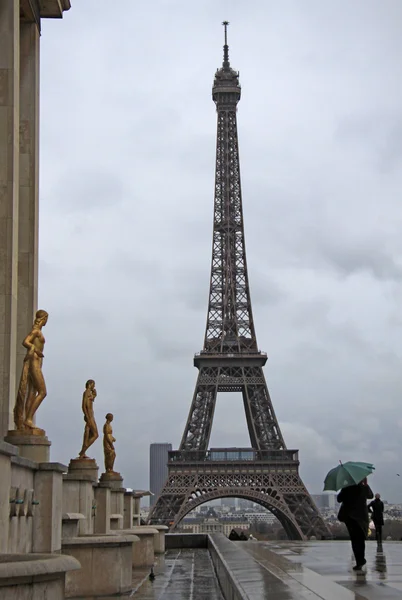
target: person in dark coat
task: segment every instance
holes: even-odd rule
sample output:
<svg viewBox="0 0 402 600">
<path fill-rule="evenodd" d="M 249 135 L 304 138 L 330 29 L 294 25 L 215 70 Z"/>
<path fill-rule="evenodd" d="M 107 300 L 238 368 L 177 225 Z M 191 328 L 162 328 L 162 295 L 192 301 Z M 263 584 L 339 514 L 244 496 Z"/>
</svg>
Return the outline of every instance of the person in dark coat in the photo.
<svg viewBox="0 0 402 600">
<path fill-rule="evenodd" d="M 352 568 L 359 571 L 366 563 L 365 554 L 365 543 L 368 533 L 369 517 L 367 504 L 367 500 L 373 498 L 373 493 L 367 482 L 367 478 L 359 484 L 343 488 L 337 496 L 337 500 L 341 505 L 338 515 L 338 520 L 345 523 L 350 537 L 352 548 L 357 565 Z"/>
<path fill-rule="evenodd" d="M 376 493 L 373 501 L 369 503 L 368 508 L 369 513 L 371 513 L 372 519 L 375 527 L 376 537 L 377 542 L 378 546 L 382 546 L 382 528 L 384 524 L 383 514 L 384 510 L 384 503 L 381 501 L 379 493 Z"/>
</svg>

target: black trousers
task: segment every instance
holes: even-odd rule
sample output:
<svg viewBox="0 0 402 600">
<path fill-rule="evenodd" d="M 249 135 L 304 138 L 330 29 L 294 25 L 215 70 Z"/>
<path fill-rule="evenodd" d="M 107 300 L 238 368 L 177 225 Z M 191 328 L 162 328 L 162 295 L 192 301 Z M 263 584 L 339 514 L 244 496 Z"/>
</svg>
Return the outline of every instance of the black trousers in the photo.
<svg viewBox="0 0 402 600">
<path fill-rule="evenodd" d="M 359 523 L 353 519 L 349 518 L 344 521 L 350 537 L 352 548 L 356 561 L 356 565 L 361 566 L 364 564 L 365 558 L 365 547 L 366 533 L 367 533 Z"/>
<path fill-rule="evenodd" d="M 382 543 L 382 523 L 377 521 L 373 519 L 374 527 L 375 525 L 376 539 L 379 545 L 380 544 Z"/>
</svg>

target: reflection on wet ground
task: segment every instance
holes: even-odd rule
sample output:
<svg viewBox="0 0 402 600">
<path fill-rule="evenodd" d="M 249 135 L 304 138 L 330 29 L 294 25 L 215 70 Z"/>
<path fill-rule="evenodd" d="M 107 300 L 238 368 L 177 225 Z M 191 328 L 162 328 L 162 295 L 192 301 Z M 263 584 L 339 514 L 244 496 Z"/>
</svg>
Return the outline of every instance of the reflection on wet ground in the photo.
<svg viewBox="0 0 402 600">
<path fill-rule="evenodd" d="M 151 581 L 146 577 L 143 583 L 133 595 L 134 600 L 224 600 L 222 596 L 208 550 L 204 549 L 184 549 L 182 550 L 171 550 L 166 553 L 165 558 L 161 557 L 160 561 L 155 566 L 155 579 Z"/>
<path fill-rule="evenodd" d="M 366 546 L 366 553 L 367 565 L 362 573 L 355 573 L 352 569 L 354 562 L 349 541 L 315 542 L 305 542 L 257 543 L 252 546 L 248 543 L 246 547 L 258 561 L 256 554 L 268 561 L 275 555 L 280 562 L 281 558 L 283 567 L 289 562 L 296 567 L 302 566 L 306 576 L 311 571 L 322 576 L 323 585 L 333 583 L 339 584 L 344 588 L 354 593 L 353 598 L 364 598 L 365 600 L 398 599 L 402 598 L 402 542 L 384 542 L 382 552 L 377 552 L 377 546 L 375 542 L 368 542 Z"/>
</svg>

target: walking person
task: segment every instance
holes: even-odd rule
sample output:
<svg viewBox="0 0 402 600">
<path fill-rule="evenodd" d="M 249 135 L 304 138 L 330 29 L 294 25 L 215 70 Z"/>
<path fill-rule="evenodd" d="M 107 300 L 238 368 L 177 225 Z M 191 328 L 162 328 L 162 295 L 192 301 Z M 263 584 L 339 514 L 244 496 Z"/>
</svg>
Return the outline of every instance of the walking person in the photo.
<svg viewBox="0 0 402 600">
<path fill-rule="evenodd" d="M 361 570 L 366 563 L 365 554 L 365 543 L 368 533 L 369 517 L 367 504 L 367 500 L 373 498 L 373 493 L 367 482 L 367 477 L 363 481 L 356 485 L 351 485 L 342 489 L 338 495 L 337 500 L 341 505 L 338 515 L 338 520 L 345 523 L 350 537 L 353 553 L 357 564 L 352 569 L 356 571 Z"/>
<path fill-rule="evenodd" d="M 384 524 L 384 520 L 383 516 L 384 510 L 384 504 L 381 500 L 380 494 L 376 492 L 374 501 L 369 503 L 368 508 L 369 513 L 371 513 L 373 522 L 375 527 L 376 537 L 378 548 L 382 548 L 382 528 Z"/>
</svg>

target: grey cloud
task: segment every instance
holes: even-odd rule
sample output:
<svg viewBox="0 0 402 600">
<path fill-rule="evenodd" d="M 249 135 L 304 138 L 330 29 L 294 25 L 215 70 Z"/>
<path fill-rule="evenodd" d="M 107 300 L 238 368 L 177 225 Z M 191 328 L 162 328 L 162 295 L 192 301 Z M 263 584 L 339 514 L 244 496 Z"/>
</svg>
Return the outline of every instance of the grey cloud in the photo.
<svg viewBox="0 0 402 600">
<path fill-rule="evenodd" d="M 364 245 L 352 247 L 326 248 L 321 248 L 324 257 L 336 267 L 343 274 L 347 275 L 364 271 L 368 272 L 377 279 L 387 281 L 387 280 L 400 281 L 402 277 L 402 269 L 396 264 L 395 259 L 391 256 L 386 254 L 384 250 L 375 246 L 371 243 L 367 243 L 366 248 Z"/>
<path fill-rule="evenodd" d="M 336 135 L 342 140 L 360 146 L 361 151 L 369 152 L 374 156 L 376 166 L 381 172 L 385 173 L 400 170 L 402 155 L 402 115 L 400 111 L 393 113 L 389 113 L 376 111 L 366 115 L 360 113 L 348 116 L 342 119 L 338 125 Z"/>
<path fill-rule="evenodd" d="M 386 247 L 387 240 L 374 235 L 363 237 L 355 235 L 353 239 L 347 237 L 327 236 L 324 240 L 320 234 L 314 238 L 316 263 L 324 262 L 327 266 L 331 266 L 342 276 L 348 276 L 361 273 L 366 273 L 380 281 L 400 281 L 402 277 L 402 266 L 397 265 L 399 257 L 394 257 Z"/>
<path fill-rule="evenodd" d="M 93 167 L 81 171 L 76 169 L 67 173 L 58 181 L 54 188 L 54 196 L 52 200 L 58 208 L 63 212 L 69 212 L 74 211 L 85 212 L 118 205 L 128 195 L 123 182 L 113 172 L 107 172 L 106 168 Z"/>
</svg>

